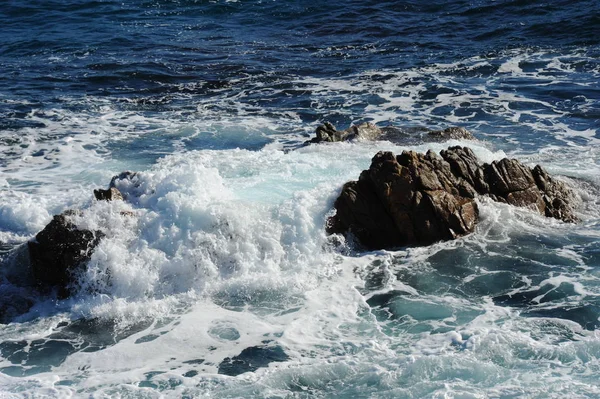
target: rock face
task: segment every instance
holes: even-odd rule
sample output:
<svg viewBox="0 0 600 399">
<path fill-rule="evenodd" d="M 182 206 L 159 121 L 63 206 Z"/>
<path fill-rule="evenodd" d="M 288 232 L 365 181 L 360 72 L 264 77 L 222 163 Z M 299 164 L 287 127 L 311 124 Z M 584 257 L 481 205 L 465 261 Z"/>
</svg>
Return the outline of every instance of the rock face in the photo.
<svg viewBox="0 0 600 399">
<path fill-rule="evenodd" d="M 424 154 L 408 151 L 396 156 L 390 152 L 380 152 L 376 154 L 369 169 L 362 172 L 359 179 L 345 184 L 335 204 L 336 213 L 328 222 L 328 233 L 352 233 L 362 245 L 369 249 L 390 248 L 411 245 L 428 245 L 438 241 L 453 239 L 472 232 L 478 220 L 478 211 L 475 199 L 476 195 L 487 195 L 495 200 L 518 206 L 530 207 L 545 215 L 569 222 L 576 220 L 572 209 L 573 194 L 563 183 L 552 179 L 539 165 L 532 170 L 515 160 L 505 159 L 482 165 L 468 147 L 451 147 L 438 155 L 431 151 Z"/>
<path fill-rule="evenodd" d="M 36 235 L 35 240 L 28 242 L 28 247 L 32 272 L 34 279 L 39 286 L 58 286 L 60 296 L 66 296 L 68 292 L 68 287 L 71 282 L 71 275 L 89 259 L 94 249 L 105 235 L 99 231 L 79 230 L 68 218 L 73 215 L 73 211 L 68 211 L 62 214 L 54 216 L 53 220 L 40 232 Z"/>
</svg>

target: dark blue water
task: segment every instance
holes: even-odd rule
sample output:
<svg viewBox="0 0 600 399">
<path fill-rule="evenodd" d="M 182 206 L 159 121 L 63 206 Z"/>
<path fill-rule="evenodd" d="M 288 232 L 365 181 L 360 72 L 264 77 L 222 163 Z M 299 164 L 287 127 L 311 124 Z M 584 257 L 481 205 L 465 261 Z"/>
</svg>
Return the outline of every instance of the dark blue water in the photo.
<svg viewBox="0 0 600 399">
<path fill-rule="evenodd" d="M 546 52 L 557 57 L 577 54 L 583 59 L 570 63 L 572 80 L 592 83 L 596 68 L 600 5 L 594 1 L 494 1 L 374 2 L 281 2 L 140 1 L 124 3 L 116 1 L 54 1 L 32 2 L 6 1 L 0 9 L 0 56 L 3 129 L 11 130 L 32 124 L 24 117 L 32 110 L 62 107 L 78 109 L 72 102 L 83 97 L 108 98 L 119 107 L 141 113 L 161 113 L 175 110 L 193 112 L 195 99 L 221 99 L 223 90 L 230 94 L 244 93 L 242 103 L 256 112 L 277 114 L 282 108 L 300 112 L 301 123 L 310 123 L 336 113 L 341 101 L 329 101 L 324 109 L 314 109 L 309 101 L 312 88 L 292 83 L 300 77 L 337 78 L 360 75 L 367 71 L 407 70 L 479 57 L 484 60 L 496 60 L 512 50 L 519 52 Z M 567 100 L 579 95 L 596 98 L 598 86 L 576 90 L 568 86 L 535 91 L 530 98 Z M 473 85 L 492 76 L 497 70 L 491 66 L 452 72 L 451 76 Z M 508 80 L 499 84 L 513 86 L 527 93 L 527 85 Z M 427 87 L 421 96 L 436 95 L 436 86 Z M 28 105 L 5 103 L 9 99 L 28 100 Z M 598 116 L 580 113 L 572 116 L 584 120 Z M 538 65 L 532 59 L 525 67 L 535 69 Z M 362 117 L 357 103 L 355 117 Z M 377 79 L 385 79 L 384 71 Z"/>
<path fill-rule="evenodd" d="M 597 373 L 600 366 L 600 39 L 600 2 L 596 1 L 227 1 L 4 0 L 0 12 L 0 395 L 66 397 L 357 397 L 431 398 L 600 397 Z M 378 150 L 439 150 L 453 144 L 469 145 L 485 162 L 511 155 L 530 165 L 539 163 L 572 186 L 578 197 L 579 224 L 566 224 L 481 199 L 481 223 L 474 234 L 455 242 L 393 252 L 363 253 L 332 248 L 324 233 L 325 220 L 343 183 L 358 176 Z M 102 230 L 107 236 L 78 280 L 79 292 L 66 301 L 23 283 L 24 258 L 18 247 L 36 235 L 55 215 L 71 207 L 86 210 L 78 226 Z M 343 128 L 366 120 L 385 125 L 436 129 L 459 125 L 472 131 L 478 141 L 413 145 L 383 142 L 301 147 L 325 120 Z M 139 171 L 139 185 L 131 189 L 132 203 L 93 203 L 90 193 L 124 170 Z"/>
</svg>

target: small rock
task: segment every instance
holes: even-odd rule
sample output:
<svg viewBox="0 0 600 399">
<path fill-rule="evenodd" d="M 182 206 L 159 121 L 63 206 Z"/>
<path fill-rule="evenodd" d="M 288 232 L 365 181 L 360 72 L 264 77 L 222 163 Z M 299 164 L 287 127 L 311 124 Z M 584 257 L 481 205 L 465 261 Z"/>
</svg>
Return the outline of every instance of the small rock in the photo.
<svg viewBox="0 0 600 399">
<path fill-rule="evenodd" d="M 326 121 L 324 124 L 317 127 L 316 132 L 316 137 L 306 142 L 305 144 L 327 142 L 336 142 L 358 140 L 376 140 L 382 135 L 382 131 L 375 124 L 368 122 L 358 125 L 354 125 L 343 131 L 337 130 L 334 125 Z"/>
<path fill-rule="evenodd" d="M 50 223 L 41 231 L 37 234 L 34 240 L 28 242 L 28 247 L 33 278 L 38 286 L 46 287 L 57 286 L 61 296 L 68 296 L 69 287 L 72 282 L 72 277 L 89 259 L 95 248 L 104 236 L 103 232 L 78 229 L 68 218 L 77 211 L 67 211 L 60 215 L 56 215 Z"/>
<path fill-rule="evenodd" d="M 450 127 L 443 130 L 431 131 L 427 133 L 428 138 L 434 141 L 446 141 L 451 139 L 460 140 L 475 140 L 475 137 L 469 131 L 462 127 Z"/>
<path fill-rule="evenodd" d="M 135 179 L 137 175 L 137 172 L 125 171 L 117 175 L 112 177 L 109 187 L 112 188 L 116 188 L 117 185 L 119 181 L 124 180 L 131 181 Z"/>
<path fill-rule="evenodd" d="M 123 200 L 123 197 L 121 193 L 118 189 L 114 187 L 110 187 L 108 190 L 100 189 L 98 189 L 94 190 L 94 194 L 96 199 L 100 201 L 104 200 L 108 201 Z"/>
</svg>

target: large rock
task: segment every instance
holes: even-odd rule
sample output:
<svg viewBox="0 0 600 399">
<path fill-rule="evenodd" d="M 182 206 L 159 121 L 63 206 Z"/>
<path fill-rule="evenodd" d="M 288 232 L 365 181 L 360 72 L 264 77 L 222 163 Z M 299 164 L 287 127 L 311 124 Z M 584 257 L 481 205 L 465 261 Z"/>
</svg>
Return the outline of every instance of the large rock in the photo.
<svg viewBox="0 0 600 399">
<path fill-rule="evenodd" d="M 369 169 L 362 172 L 358 181 L 346 183 L 335 203 L 336 214 L 328 221 L 328 233 L 351 233 L 367 249 L 390 248 L 411 245 L 428 245 L 437 241 L 453 239 L 472 232 L 478 220 L 478 211 L 475 199 L 476 195 L 486 195 L 495 200 L 518 206 L 528 207 L 544 215 L 557 218 L 567 222 L 575 221 L 572 192 L 561 182 L 551 178 L 539 165 L 532 169 L 513 159 L 504 159 L 481 165 L 472 151 L 466 147 L 451 147 L 438 155 L 431 151 L 424 154 L 408 151 L 396 156 L 390 152 L 380 152 L 376 154 Z"/>
<path fill-rule="evenodd" d="M 67 296 L 72 280 L 72 275 L 78 271 L 89 259 L 93 251 L 104 236 L 103 232 L 79 229 L 69 220 L 75 211 L 67 211 L 62 214 L 54 216 L 53 220 L 41 231 L 37 234 L 34 240 L 28 242 L 28 246 L 32 275 L 37 285 L 44 287 L 57 287 L 60 296 Z"/>
<path fill-rule="evenodd" d="M 342 233 L 351 232 L 361 244 L 370 249 L 390 248 L 408 245 L 426 245 L 442 240 L 452 239 L 473 231 L 478 218 L 478 211 L 473 190 L 465 189 L 465 183 L 454 176 L 448 163 L 431 151 L 426 154 L 405 151 L 397 157 L 390 152 L 380 152 L 374 157 L 370 168 L 362 172 L 358 182 L 347 183 L 335 203 L 336 213 L 328 222 L 328 233 Z"/>
</svg>

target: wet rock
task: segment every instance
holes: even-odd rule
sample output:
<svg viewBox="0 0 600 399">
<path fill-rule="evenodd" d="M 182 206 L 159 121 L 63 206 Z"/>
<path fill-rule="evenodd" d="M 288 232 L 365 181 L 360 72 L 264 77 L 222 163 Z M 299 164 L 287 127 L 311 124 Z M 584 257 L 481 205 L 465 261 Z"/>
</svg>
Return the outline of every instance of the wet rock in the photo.
<svg viewBox="0 0 600 399">
<path fill-rule="evenodd" d="M 0 324 L 8 324 L 16 317 L 26 313 L 34 305 L 35 299 L 29 290 L 6 283 L 7 284 L 0 283 Z"/>
<path fill-rule="evenodd" d="M 140 195 L 139 190 L 138 190 L 141 184 L 140 177 L 138 173 L 129 171 L 125 171 L 117 175 L 113 176 L 110 182 L 109 186 L 109 190 L 113 189 L 117 190 L 122 196 L 124 201 L 130 201 L 132 197 L 136 197 Z"/>
<path fill-rule="evenodd" d="M 121 193 L 118 189 L 114 187 L 110 187 L 108 190 L 100 189 L 98 189 L 94 190 L 94 195 L 97 200 L 101 201 L 103 200 L 108 201 L 123 200 L 123 197 Z"/>
<path fill-rule="evenodd" d="M 575 215 L 573 194 L 564 183 L 550 177 L 547 173 L 541 166 L 537 165 L 532 171 L 537 187 L 542 193 L 542 199 L 545 205 L 544 212 L 547 217 L 551 217 L 568 222 L 576 222 L 577 218 Z"/>
<path fill-rule="evenodd" d="M 376 140 L 382 135 L 382 130 L 372 123 L 369 122 L 358 125 L 354 125 L 347 129 L 342 131 L 337 130 L 334 125 L 326 121 L 324 124 L 316 128 L 316 137 L 306 142 L 307 144 L 312 143 L 331 142 L 335 142 L 357 140 Z"/>
<path fill-rule="evenodd" d="M 60 215 L 56 215 L 53 219 L 42 231 L 37 234 L 34 240 L 28 242 L 28 246 L 31 270 L 35 283 L 42 287 L 57 287 L 61 296 L 67 296 L 72 282 L 72 275 L 78 271 L 89 259 L 94 249 L 105 235 L 101 232 L 79 229 L 69 220 L 75 211 L 67 211 Z"/>
<path fill-rule="evenodd" d="M 573 194 L 565 184 L 552 178 L 540 167 L 532 169 L 513 159 L 504 159 L 481 165 L 472 151 L 466 147 L 452 147 L 438 154 L 430 151 L 425 154 L 408 151 L 396 156 L 390 152 L 380 152 L 375 155 L 369 169 L 362 172 L 358 181 L 346 183 L 335 203 L 336 214 L 328 220 L 327 233 L 350 233 L 367 249 L 391 248 L 412 245 L 428 245 L 437 241 L 453 239 L 472 232 L 478 220 L 478 211 L 475 199 L 477 195 L 486 195 L 495 200 L 518 206 L 531 208 L 542 214 L 568 222 L 575 221 Z"/>
<path fill-rule="evenodd" d="M 337 130 L 335 126 L 328 121 L 316 128 L 316 136 L 304 144 L 327 142 L 334 142 L 358 140 L 387 140 L 395 143 L 404 144 L 417 144 L 425 142 L 440 142 L 453 139 L 460 140 L 475 140 L 473 134 L 464 128 L 460 127 L 450 127 L 446 129 L 433 131 L 420 127 L 405 127 L 387 126 L 381 128 L 370 122 L 352 126 L 345 130 Z"/>
<path fill-rule="evenodd" d="M 368 249 L 390 248 L 411 245 L 428 245 L 437 241 L 452 239 L 473 231 L 478 218 L 478 210 L 474 198 L 474 192 L 461 189 L 461 182 L 455 178 L 448 163 L 431 151 L 426 154 L 422 154 L 411 151 L 405 151 L 397 157 L 390 152 L 380 152 L 374 157 L 370 168 L 362 173 L 358 182 L 346 184 L 335 204 L 336 214 L 328 222 L 328 233 L 350 232 Z"/>
<path fill-rule="evenodd" d="M 462 127 L 450 127 L 443 130 L 430 131 L 426 134 L 431 141 L 445 141 L 453 139 L 458 140 L 475 140 L 475 138 L 471 132 Z"/>
</svg>

